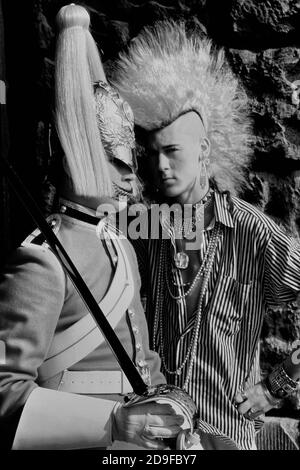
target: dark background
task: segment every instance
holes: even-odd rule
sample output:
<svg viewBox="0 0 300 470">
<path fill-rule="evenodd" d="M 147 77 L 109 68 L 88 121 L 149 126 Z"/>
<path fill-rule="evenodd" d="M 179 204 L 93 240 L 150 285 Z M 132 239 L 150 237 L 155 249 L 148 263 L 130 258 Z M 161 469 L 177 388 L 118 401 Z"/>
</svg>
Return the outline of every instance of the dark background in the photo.
<svg viewBox="0 0 300 470">
<path fill-rule="evenodd" d="M 92 32 L 100 48 L 105 66 L 109 70 L 110 63 L 143 26 L 164 18 L 184 18 L 192 24 L 197 24 L 202 31 L 214 40 L 217 45 L 225 47 L 229 61 L 234 71 L 240 78 L 248 93 L 253 120 L 255 137 L 251 167 L 249 171 L 249 187 L 243 197 L 272 217 L 290 233 L 299 239 L 300 229 L 300 206 L 299 202 L 300 186 L 300 107 L 292 101 L 292 83 L 300 78 L 300 0 L 162 0 L 156 1 L 100 0 L 85 2 L 90 9 L 92 20 Z M 59 172 L 56 165 L 56 156 L 59 152 L 50 155 L 48 142 L 49 126 L 52 122 L 53 84 L 53 64 L 55 45 L 55 32 L 54 21 L 57 10 L 67 2 L 58 0 L 20 1 L 2 0 L 0 12 L 0 79 L 6 75 L 7 91 L 7 107 L 10 141 L 9 158 L 37 200 L 46 215 L 50 212 Z M 287 307 L 268 312 L 262 334 L 262 367 L 266 371 L 283 359 L 300 333 L 300 310 L 298 304 L 292 304 Z M 6 256 L 33 228 L 33 224 L 18 201 L 9 193 L 2 176 L 0 174 L 0 263 L 4 262 Z M 283 410 L 278 413 L 282 416 L 300 418 L 300 394 L 288 400 Z"/>
</svg>

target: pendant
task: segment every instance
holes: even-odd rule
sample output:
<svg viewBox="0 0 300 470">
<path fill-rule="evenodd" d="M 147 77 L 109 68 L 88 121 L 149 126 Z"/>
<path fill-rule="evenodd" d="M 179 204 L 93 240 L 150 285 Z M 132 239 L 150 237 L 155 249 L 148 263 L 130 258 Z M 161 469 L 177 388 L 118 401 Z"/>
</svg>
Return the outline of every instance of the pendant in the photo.
<svg viewBox="0 0 300 470">
<path fill-rule="evenodd" d="M 181 269 L 185 269 L 188 267 L 189 263 L 189 257 L 186 253 L 182 252 L 177 252 L 174 257 L 174 261 L 176 268 Z"/>
</svg>

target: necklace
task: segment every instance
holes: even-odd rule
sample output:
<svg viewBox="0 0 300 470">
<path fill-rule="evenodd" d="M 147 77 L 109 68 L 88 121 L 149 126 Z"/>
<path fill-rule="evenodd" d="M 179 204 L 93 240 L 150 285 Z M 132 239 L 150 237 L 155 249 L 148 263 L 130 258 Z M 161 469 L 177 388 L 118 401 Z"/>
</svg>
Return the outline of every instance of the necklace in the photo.
<svg viewBox="0 0 300 470">
<path fill-rule="evenodd" d="M 172 293 L 169 282 L 167 270 L 165 270 L 165 278 L 168 291 L 171 297 L 175 300 L 180 300 L 188 296 L 192 291 L 196 285 L 198 280 L 199 280 L 207 266 L 209 260 L 214 256 L 214 252 L 216 247 L 216 243 L 219 236 L 219 226 L 216 224 L 213 230 L 209 241 L 208 246 L 201 265 L 195 276 L 193 281 L 192 281 L 188 290 L 182 294 L 180 294 L 177 296 Z"/>
<path fill-rule="evenodd" d="M 213 201 L 211 192 L 198 203 L 192 207 L 192 212 L 191 216 L 187 216 L 182 219 L 183 212 L 175 209 L 174 213 L 174 217 L 172 221 L 172 225 L 174 229 L 175 238 L 182 238 L 189 239 L 189 236 L 193 233 L 194 235 L 198 229 L 203 230 L 204 226 L 204 211 L 208 209 L 211 205 Z"/>
<path fill-rule="evenodd" d="M 166 240 L 162 240 L 160 258 L 158 281 L 158 290 L 157 295 L 158 301 L 155 312 L 153 334 L 153 349 L 156 350 L 156 336 L 158 335 L 159 344 L 162 362 L 164 368 L 166 372 L 172 375 L 181 375 L 183 369 L 187 363 L 188 359 L 190 358 L 188 370 L 185 379 L 183 387 L 184 391 L 187 388 L 192 372 L 193 365 L 196 355 L 199 334 L 202 316 L 202 304 L 207 288 L 215 256 L 218 240 L 221 232 L 221 228 L 219 224 L 216 224 L 213 230 L 216 234 L 211 236 L 213 239 L 210 250 L 207 250 L 208 254 L 206 260 L 205 266 L 203 269 L 203 281 L 200 290 L 199 300 L 196 311 L 197 314 L 194 322 L 193 331 L 191 342 L 187 352 L 180 366 L 177 367 L 176 370 L 170 370 L 167 365 L 167 362 L 164 351 L 163 336 L 163 322 L 164 288 L 165 272 L 167 264 L 167 248 Z M 194 286 L 196 282 L 194 278 Z M 182 298 L 186 296 L 178 296 Z"/>
<path fill-rule="evenodd" d="M 204 210 L 208 208 L 213 202 L 213 191 L 210 189 L 200 202 L 193 205 L 192 208 L 192 215 L 183 219 L 182 208 L 175 208 L 173 218 L 170 218 L 170 212 L 162 209 L 161 214 L 161 224 L 163 228 L 169 235 L 174 249 L 174 254 L 173 258 L 176 268 L 182 270 L 187 268 L 189 264 L 189 256 L 183 249 L 181 240 L 184 238 L 188 240 L 191 233 L 196 234 L 201 232 L 201 238 L 204 227 Z M 181 248 L 178 252 L 175 240 L 180 240 Z"/>
</svg>

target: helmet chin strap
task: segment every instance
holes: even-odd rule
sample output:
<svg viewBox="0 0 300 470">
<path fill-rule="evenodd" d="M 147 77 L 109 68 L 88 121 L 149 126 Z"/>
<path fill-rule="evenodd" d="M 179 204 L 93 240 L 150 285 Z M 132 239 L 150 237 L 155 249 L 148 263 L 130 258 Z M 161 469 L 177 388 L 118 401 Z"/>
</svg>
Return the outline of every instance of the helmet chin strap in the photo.
<svg viewBox="0 0 300 470">
<path fill-rule="evenodd" d="M 113 199 L 118 200 L 120 200 L 119 201 L 123 199 L 127 201 L 129 203 L 133 204 L 139 201 L 141 192 L 139 186 L 132 181 L 128 181 L 131 187 L 131 191 L 126 190 L 116 183 L 113 183 L 113 187 L 114 191 Z"/>
</svg>

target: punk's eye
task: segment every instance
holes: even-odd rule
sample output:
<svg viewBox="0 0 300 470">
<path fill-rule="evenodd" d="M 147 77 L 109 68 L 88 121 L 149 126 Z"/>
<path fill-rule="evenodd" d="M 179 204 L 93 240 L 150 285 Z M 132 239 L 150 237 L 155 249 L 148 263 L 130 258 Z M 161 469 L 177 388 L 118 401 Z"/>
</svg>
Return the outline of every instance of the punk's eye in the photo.
<svg viewBox="0 0 300 470">
<path fill-rule="evenodd" d="M 178 147 L 172 146 L 173 147 L 169 147 L 165 149 L 166 154 L 171 154 L 177 152 L 179 150 Z"/>
</svg>

